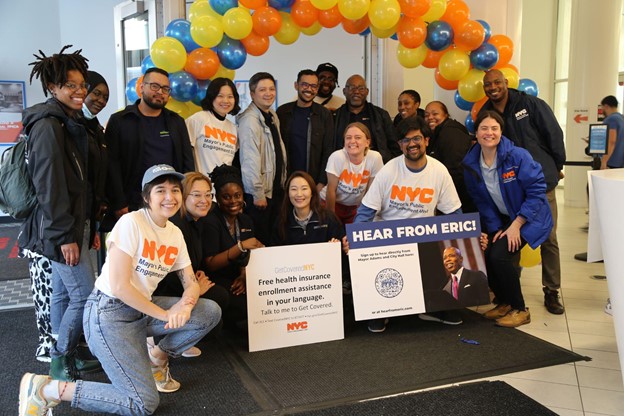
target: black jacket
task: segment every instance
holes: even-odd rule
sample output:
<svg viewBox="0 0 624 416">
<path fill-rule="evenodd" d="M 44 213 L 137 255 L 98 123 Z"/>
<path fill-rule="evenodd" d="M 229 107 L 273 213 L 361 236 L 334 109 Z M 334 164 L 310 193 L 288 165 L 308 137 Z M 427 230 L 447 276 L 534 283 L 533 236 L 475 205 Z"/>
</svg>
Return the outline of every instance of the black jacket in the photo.
<svg viewBox="0 0 624 416">
<path fill-rule="evenodd" d="M 330 111 L 319 104 L 313 102 L 311 107 L 310 120 L 308 126 L 308 141 L 307 145 L 308 165 L 307 171 L 317 183 L 327 184 L 327 178 L 325 170 L 328 158 L 334 150 L 334 132 L 333 119 Z M 280 122 L 280 131 L 286 150 L 289 155 L 289 150 L 291 138 L 293 112 L 297 102 L 295 101 L 280 106 L 277 110 L 278 117 Z M 288 174 L 292 174 L 292 168 L 288 166 Z"/>
<path fill-rule="evenodd" d="M 323 222 L 320 221 L 319 216 L 316 212 L 313 213 L 305 229 L 300 226 L 295 219 L 292 209 L 288 214 L 285 239 L 281 237 L 277 225 L 274 231 L 271 241 L 271 246 L 306 244 L 327 242 L 333 238 L 340 240 L 345 236 L 344 227 L 332 212 L 325 210 L 325 218 Z M 281 223 L 278 219 L 277 224 Z"/>
<path fill-rule="evenodd" d="M 472 145 L 471 138 L 466 128 L 460 123 L 450 118 L 448 118 L 434 129 L 427 148 L 427 154 L 435 158 L 443 164 L 448 170 L 451 176 L 459 197 L 462 203 L 462 210 L 464 213 L 471 212 L 476 212 L 476 208 L 468 193 L 464 182 L 462 161 Z"/>
<path fill-rule="evenodd" d="M 139 101 L 112 115 L 107 125 L 105 137 L 108 147 L 108 176 L 107 193 L 111 210 L 118 210 L 127 206 L 131 211 L 142 207 L 141 192 L 141 182 L 144 174 L 143 167 L 143 147 L 145 142 L 141 126 L 141 115 L 138 108 Z M 171 166 L 177 171 L 183 173 L 195 170 L 193 153 L 184 119 L 169 109 L 163 108 L 165 123 L 173 142 L 174 156 Z"/>
<path fill-rule="evenodd" d="M 505 124 L 502 134 L 513 141 L 515 145 L 527 149 L 531 155 L 542 167 L 547 186 L 547 191 L 553 190 L 557 186 L 559 179 L 559 173 L 563 168 L 566 156 L 562 130 L 551 109 L 543 100 L 511 88 L 508 88 L 508 101 L 502 114 Z M 483 106 L 480 112 L 487 110 L 496 111 L 489 99 Z"/>
<path fill-rule="evenodd" d="M 370 117 L 371 134 L 378 148 L 370 147 L 381 153 L 384 164 L 393 158 L 401 154 L 400 148 L 398 145 L 394 128 L 392 121 L 387 111 L 370 103 L 366 103 L 368 113 Z M 338 150 L 344 148 L 344 132 L 350 120 L 350 112 L 346 103 L 336 110 L 335 117 L 335 133 L 334 150 Z"/>
<path fill-rule="evenodd" d="M 24 110 L 22 121 L 29 142 L 28 167 L 36 192 L 38 204 L 27 219 L 21 225 L 18 240 L 19 247 L 27 249 L 42 255 L 53 261 L 61 262 L 65 261 L 60 248 L 63 244 L 76 243 L 81 247 L 86 219 L 90 217 L 89 206 L 87 168 L 88 139 L 85 127 L 74 119 L 67 116 L 56 99 L 51 99 Z"/>
</svg>

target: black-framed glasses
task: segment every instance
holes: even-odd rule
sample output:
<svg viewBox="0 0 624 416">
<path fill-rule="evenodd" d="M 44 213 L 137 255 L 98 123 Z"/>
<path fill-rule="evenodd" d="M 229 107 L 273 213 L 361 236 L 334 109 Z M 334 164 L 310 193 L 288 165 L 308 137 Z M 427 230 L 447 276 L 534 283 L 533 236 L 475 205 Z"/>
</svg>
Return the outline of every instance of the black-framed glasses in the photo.
<svg viewBox="0 0 624 416">
<path fill-rule="evenodd" d="M 302 88 L 309 88 L 314 90 L 318 89 L 319 85 L 317 84 L 312 84 L 305 82 L 299 82 L 299 86 Z"/>
<path fill-rule="evenodd" d="M 358 92 L 362 93 L 366 92 L 368 88 L 366 86 L 362 86 L 346 85 L 345 88 L 350 92 Z"/>
<path fill-rule="evenodd" d="M 148 83 L 144 82 L 143 85 L 145 85 L 149 86 L 150 90 L 154 92 L 162 91 L 163 94 L 169 94 L 171 90 L 172 89 L 168 86 L 163 86 L 157 83 Z"/>
<path fill-rule="evenodd" d="M 398 140 L 398 142 L 404 145 L 408 145 L 413 141 L 418 144 L 419 143 L 421 143 L 424 138 L 424 137 L 420 135 L 416 135 L 416 136 L 407 137 L 407 136 Z"/>
<path fill-rule="evenodd" d="M 78 84 L 71 82 L 66 82 L 63 86 L 74 92 L 80 89 L 88 90 L 90 86 L 88 83 L 84 83 Z"/>
</svg>

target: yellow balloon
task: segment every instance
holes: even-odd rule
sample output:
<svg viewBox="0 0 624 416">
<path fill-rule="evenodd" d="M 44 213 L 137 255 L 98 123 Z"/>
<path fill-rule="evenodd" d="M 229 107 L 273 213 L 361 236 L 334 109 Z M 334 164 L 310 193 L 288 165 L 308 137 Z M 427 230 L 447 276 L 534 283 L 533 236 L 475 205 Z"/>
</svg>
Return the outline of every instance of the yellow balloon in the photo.
<svg viewBox="0 0 624 416">
<path fill-rule="evenodd" d="M 369 9 L 371 1 L 369 0 L 338 0 L 338 8 L 343 17 L 348 19 L 355 20 L 359 19 L 365 16 Z"/>
<path fill-rule="evenodd" d="M 369 28 L 370 28 L 372 34 L 378 38 L 382 39 L 383 38 L 388 38 L 395 34 L 398 26 L 398 22 L 397 25 L 394 26 L 389 29 L 380 29 L 376 27 L 371 25 Z"/>
<path fill-rule="evenodd" d="M 317 21 L 310 26 L 306 28 L 301 28 L 301 33 L 305 34 L 303 35 L 311 36 L 315 35 L 321 31 L 323 27 L 318 21 Z"/>
<path fill-rule="evenodd" d="M 299 27 L 292 19 L 289 13 L 279 11 L 282 21 L 281 27 L 278 32 L 272 36 L 280 43 L 286 45 L 292 44 L 298 40 L 301 31 Z"/>
<path fill-rule="evenodd" d="M 401 16 L 401 7 L 398 0 L 373 0 L 371 3 L 368 14 L 371 25 L 383 30 L 390 29 L 398 23 Z"/>
<path fill-rule="evenodd" d="M 235 74 L 235 70 L 230 69 L 226 68 L 221 65 L 220 65 L 217 71 L 214 76 L 210 78 L 212 80 L 220 77 L 225 78 L 227 78 L 231 80 L 234 80 Z"/>
<path fill-rule="evenodd" d="M 239 7 L 235 7 L 228 10 L 222 17 L 223 30 L 230 38 L 238 40 L 245 38 L 251 33 L 253 26 L 252 18 L 249 12 Z"/>
<path fill-rule="evenodd" d="M 437 20 L 445 13 L 447 4 L 446 0 L 431 0 L 430 6 L 428 11 L 422 16 L 423 21 L 428 22 L 428 23 Z"/>
<path fill-rule="evenodd" d="M 459 95 L 465 100 L 471 102 L 476 102 L 485 97 L 485 93 L 483 89 L 483 77 L 486 72 L 476 69 L 471 69 L 463 78 L 459 80 L 458 89 Z"/>
<path fill-rule="evenodd" d="M 406 48 L 400 43 L 397 49 L 397 60 L 403 67 L 408 68 L 413 68 L 417 67 L 422 64 L 425 59 L 427 55 L 427 47 L 423 44 L 416 48 Z"/>
<path fill-rule="evenodd" d="M 182 70 L 186 62 L 187 55 L 184 47 L 181 42 L 174 38 L 167 36 L 156 39 L 151 46 L 150 54 L 155 66 L 160 68 L 170 73 L 176 72 Z"/>
<path fill-rule="evenodd" d="M 216 18 L 212 16 L 202 16 L 195 19 L 195 21 L 191 23 L 190 33 L 194 41 L 202 47 L 211 48 L 218 45 L 221 41 L 223 37 L 222 17 Z"/>
<path fill-rule="evenodd" d="M 523 247 L 521 251 L 520 264 L 521 267 L 533 267 L 541 263 L 541 250 L 540 248 L 533 250 L 528 244 Z"/>
<path fill-rule="evenodd" d="M 166 108 L 176 113 L 185 119 L 190 116 L 189 111 L 189 107 L 184 102 L 180 102 L 172 98 L 170 98 L 166 105 Z"/>
<path fill-rule="evenodd" d="M 508 82 L 508 87 L 511 88 L 517 89 L 519 85 L 519 75 L 516 71 L 511 68 L 507 67 L 504 67 L 499 69 L 507 80 Z"/>
<path fill-rule="evenodd" d="M 191 101 L 189 101 L 185 103 L 188 109 L 189 116 L 194 114 L 200 111 L 202 111 L 202 107 L 195 104 Z"/>
<path fill-rule="evenodd" d="M 467 74 L 470 69 L 470 59 L 467 53 L 458 49 L 451 49 L 443 54 L 439 62 L 438 67 L 440 74 L 446 79 L 450 81 L 457 81 L 463 78 Z"/>
<path fill-rule="evenodd" d="M 210 5 L 208 0 L 197 0 L 192 3 L 189 9 L 189 13 L 188 20 L 192 23 L 197 18 L 203 16 L 211 16 L 217 18 L 222 17 L 215 11 L 214 11 Z"/>
<path fill-rule="evenodd" d="M 320 10 L 327 10 L 333 8 L 338 2 L 338 0 L 310 0 L 313 6 Z"/>
</svg>

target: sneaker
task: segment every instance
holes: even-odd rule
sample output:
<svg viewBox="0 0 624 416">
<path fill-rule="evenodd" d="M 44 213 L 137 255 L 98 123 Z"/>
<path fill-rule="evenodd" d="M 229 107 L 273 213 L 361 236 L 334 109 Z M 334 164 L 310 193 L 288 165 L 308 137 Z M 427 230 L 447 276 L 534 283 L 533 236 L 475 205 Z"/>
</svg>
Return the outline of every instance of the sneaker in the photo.
<svg viewBox="0 0 624 416">
<path fill-rule="evenodd" d="M 431 312 L 418 314 L 419 319 L 432 322 L 437 322 L 448 325 L 459 325 L 463 323 L 463 321 L 459 315 L 451 311 L 439 311 L 435 312 Z"/>
<path fill-rule="evenodd" d="M 51 381 L 50 376 L 36 375 L 32 373 L 26 373 L 21 380 L 19 394 L 19 416 L 45 416 L 50 409 L 58 405 L 61 401 L 51 400 L 47 401 L 42 394 L 42 390 L 43 386 Z"/>
<path fill-rule="evenodd" d="M 164 393 L 171 393 L 176 391 L 180 389 L 180 383 L 173 379 L 170 374 L 168 361 L 161 365 L 156 365 L 152 363 L 151 366 L 152 372 L 156 385 L 158 391 Z"/>
<path fill-rule="evenodd" d="M 526 324 L 530 323 L 531 319 L 528 307 L 525 311 L 518 310 L 514 310 L 510 311 L 507 315 L 496 320 L 496 325 L 499 326 L 513 328 Z"/>
<path fill-rule="evenodd" d="M 606 314 L 612 315 L 612 307 L 611 303 L 610 298 L 608 298 L 604 310 Z"/>
<path fill-rule="evenodd" d="M 493 320 L 501 318 L 508 314 L 512 309 L 510 305 L 506 304 L 502 304 L 498 305 L 494 308 L 486 312 L 482 315 L 484 318 Z"/>
<path fill-rule="evenodd" d="M 563 314 L 565 310 L 563 305 L 559 302 L 559 295 L 557 290 L 551 290 L 545 287 L 543 288 L 544 296 L 544 304 L 549 313 L 558 315 Z"/>
<path fill-rule="evenodd" d="M 389 321 L 387 318 L 385 319 L 373 319 L 368 321 L 368 328 L 369 332 L 375 333 L 379 333 L 384 332 Z"/>
<path fill-rule="evenodd" d="M 182 357 L 191 358 L 200 356 L 202 352 L 200 349 L 194 346 L 193 346 L 182 353 Z"/>
</svg>

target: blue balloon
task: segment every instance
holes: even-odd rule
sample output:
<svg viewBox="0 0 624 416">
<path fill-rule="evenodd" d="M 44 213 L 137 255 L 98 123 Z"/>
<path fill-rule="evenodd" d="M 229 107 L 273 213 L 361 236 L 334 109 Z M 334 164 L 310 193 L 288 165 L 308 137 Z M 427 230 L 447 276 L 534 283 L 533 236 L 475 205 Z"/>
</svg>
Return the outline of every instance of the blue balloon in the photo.
<svg viewBox="0 0 624 416">
<path fill-rule="evenodd" d="M 223 40 L 219 43 L 217 53 L 221 63 L 224 67 L 233 70 L 238 69 L 243 66 L 246 60 L 247 56 L 246 50 L 240 41 L 229 38 L 227 35 L 223 35 Z"/>
<path fill-rule="evenodd" d="M 288 9 L 294 4 L 294 0 L 268 0 L 268 2 L 269 6 L 274 8 L 278 10 L 286 11 L 286 9 Z"/>
<path fill-rule="evenodd" d="M 237 7 L 239 1 L 235 0 L 209 0 L 209 3 L 213 10 L 218 13 L 218 14 L 223 15 L 229 10 L 232 8 Z"/>
<path fill-rule="evenodd" d="M 398 37 L 397 33 L 394 33 L 390 38 L 396 41 L 398 41 Z"/>
<path fill-rule="evenodd" d="M 428 24 L 425 43 L 428 48 L 433 51 L 441 51 L 447 49 L 452 43 L 454 34 L 451 25 L 444 21 L 434 21 Z"/>
<path fill-rule="evenodd" d="M 193 103 L 199 106 L 201 106 L 201 101 L 205 98 L 207 91 L 207 89 L 210 83 L 210 80 L 197 80 L 197 92 L 195 96 L 192 100 Z"/>
<path fill-rule="evenodd" d="M 482 70 L 487 70 L 493 67 L 498 62 L 499 58 L 499 53 L 497 49 L 494 45 L 488 43 L 484 43 L 480 46 L 474 50 L 470 53 L 470 60 L 473 67 Z"/>
<path fill-rule="evenodd" d="M 149 68 L 155 67 L 155 65 L 152 60 L 151 57 L 151 55 L 147 55 L 143 60 L 141 64 L 141 71 L 144 75 Z"/>
<path fill-rule="evenodd" d="M 454 100 L 457 107 L 462 110 L 467 111 L 471 111 L 472 108 L 474 103 L 465 100 L 460 96 L 459 91 L 456 91 L 454 96 Z"/>
<path fill-rule="evenodd" d="M 534 96 L 538 96 L 538 94 L 539 90 L 537 85 L 533 80 L 524 78 L 519 80 L 519 85 L 517 90 L 522 91 L 529 95 Z"/>
<path fill-rule="evenodd" d="M 192 100 L 195 96 L 197 92 L 197 81 L 192 75 L 184 71 L 179 71 L 169 75 L 170 86 L 171 90 L 170 96 L 179 102 L 186 102 Z"/>
<path fill-rule="evenodd" d="M 200 47 L 191 37 L 190 29 L 191 25 L 190 22 L 184 19 L 175 19 L 170 22 L 167 26 L 165 32 L 165 36 L 173 37 L 182 43 L 185 48 L 186 52 L 188 53 Z"/>
<path fill-rule="evenodd" d="M 478 22 L 483 26 L 485 32 L 485 36 L 484 43 L 485 43 L 490 39 L 491 35 L 491 28 L 489 24 L 486 21 L 482 20 L 475 20 Z"/>
<path fill-rule="evenodd" d="M 126 96 L 128 100 L 130 103 L 134 103 L 140 98 L 136 89 L 136 85 L 138 78 L 138 77 L 132 79 L 127 83 L 126 88 Z"/>
<path fill-rule="evenodd" d="M 371 31 L 369 27 L 367 27 L 367 28 L 358 34 L 361 36 L 365 36 L 371 33 Z"/>
<path fill-rule="evenodd" d="M 475 132 L 475 128 L 474 121 L 472 117 L 471 113 L 468 113 L 466 118 L 465 121 L 465 126 L 470 134 L 474 134 Z"/>
</svg>

